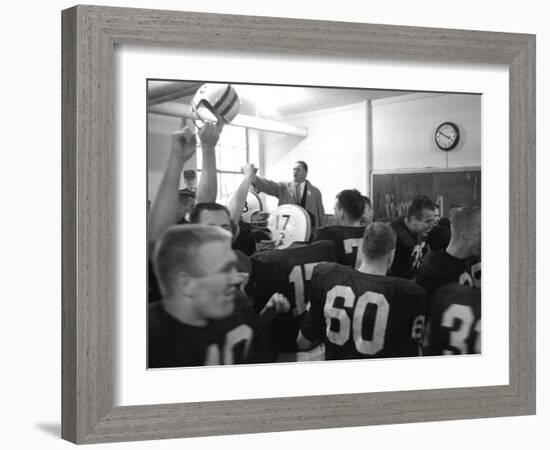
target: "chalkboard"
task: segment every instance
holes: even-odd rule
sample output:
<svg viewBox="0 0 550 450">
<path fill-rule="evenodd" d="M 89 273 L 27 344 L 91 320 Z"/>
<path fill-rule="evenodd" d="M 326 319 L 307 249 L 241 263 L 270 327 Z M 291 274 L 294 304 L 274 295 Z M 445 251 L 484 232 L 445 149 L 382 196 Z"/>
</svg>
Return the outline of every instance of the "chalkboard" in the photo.
<svg viewBox="0 0 550 450">
<path fill-rule="evenodd" d="M 449 208 L 453 206 L 481 206 L 481 170 L 446 171 L 419 173 L 395 173 L 373 174 L 373 180 L 372 199 L 374 211 L 374 217 L 378 219 L 393 219 L 397 217 L 406 215 L 413 198 L 419 195 L 426 195 L 439 205 L 441 217 L 448 217 Z"/>
</svg>

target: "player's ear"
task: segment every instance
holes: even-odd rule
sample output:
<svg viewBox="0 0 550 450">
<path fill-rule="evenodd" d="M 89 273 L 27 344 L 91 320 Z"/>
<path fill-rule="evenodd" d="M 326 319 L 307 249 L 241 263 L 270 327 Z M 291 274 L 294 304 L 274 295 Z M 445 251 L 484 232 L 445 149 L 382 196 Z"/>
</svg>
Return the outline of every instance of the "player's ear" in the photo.
<svg viewBox="0 0 550 450">
<path fill-rule="evenodd" d="M 396 248 L 392 249 L 388 255 L 387 270 L 388 271 L 389 271 L 393 263 L 395 255 L 395 249 Z"/>
<path fill-rule="evenodd" d="M 362 250 L 361 246 L 360 246 L 357 251 L 357 255 L 355 267 L 354 267 L 357 271 L 359 268 L 365 260 L 363 251 Z"/>
<path fill-rule="evenodd" d="M 180 270 L 176 275 L 174 282 L 176 288 L 176 292 L 181 294 L 187 297 L 191 297 L 195 292 L 196 282 L 195 278 L 186 272 Z"/>
</svg>

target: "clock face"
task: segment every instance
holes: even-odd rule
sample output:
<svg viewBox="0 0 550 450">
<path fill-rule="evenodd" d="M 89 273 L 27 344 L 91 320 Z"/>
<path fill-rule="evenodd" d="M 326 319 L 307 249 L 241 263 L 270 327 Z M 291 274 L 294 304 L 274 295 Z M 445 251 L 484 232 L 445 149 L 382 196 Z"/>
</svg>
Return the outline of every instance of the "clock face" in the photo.
<svg viewBox="0 0 550 450">
<path fill-rule="evenodd" d="M 447 122 L 440 125 L 437 129 L 435 135 L 435 141 L 437 145 L 441 150 L 448 151 L 456 147 L 459 141 L 459 129 L 453 122 Z"/>
</svg>

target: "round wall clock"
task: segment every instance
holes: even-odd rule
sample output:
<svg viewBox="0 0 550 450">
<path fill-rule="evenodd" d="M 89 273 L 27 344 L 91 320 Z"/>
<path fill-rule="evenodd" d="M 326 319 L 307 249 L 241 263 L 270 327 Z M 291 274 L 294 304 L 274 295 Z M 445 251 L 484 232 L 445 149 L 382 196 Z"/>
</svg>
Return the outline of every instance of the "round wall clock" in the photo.
<svg viewBox="0 0 550 450">
<path fill-rule="evenodd" d="M 435 140 L 436 144 L 441 150 L 445 151 L 449 151 L 455 148 L 458 144 L 460 137 L 459 129 L 457 125 L 452 122 L 445 122 L 437 127 L 435 134 Z"/>
</svg>

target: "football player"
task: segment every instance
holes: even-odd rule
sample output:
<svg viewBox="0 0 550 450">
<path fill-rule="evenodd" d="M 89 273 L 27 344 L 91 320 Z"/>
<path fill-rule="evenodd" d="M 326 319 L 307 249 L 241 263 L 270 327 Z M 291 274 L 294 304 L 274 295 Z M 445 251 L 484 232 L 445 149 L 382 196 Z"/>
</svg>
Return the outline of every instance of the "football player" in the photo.
<svg viewBox="0 0 550 450">
<path fill-rule="evenodd" d="M 450 241 L 451 237 L 451 229 L 445 226 L 440 225 L 441 221 L 436 225 L 434 226 L 428 234 L 426 238 L 426 245 L 429 251 L 435 251 L 443 249 L 447 247 Z"/>
<path fill-rule="evenodd" d="M 425 341 L 425 355 L 473 354 L 481 352 L 481 291 L 456 283 L 450 283 L 436 289 L 430 296 L 428 310 L 428 323 Z"/>
<path fill-rule="evenodd" d="M 451 239 L 449 244 L 446 248 L 436 251 L 429 252 L 424 259 L 423 264 L 417 276 L 417 282 L 429 293 L 441 286 L 453 282 L 476 288 L 481 287 L 481 212 L 480 208 L 464 207 L 455 210 L 451 217 Z"/>
<path fill-rule="evenodd" d="M 280 312 L 288 308 L 288 304 L 280 295 L 272 296 L 259 316 L 255 318 L 245 296 L 239 294 L 238 286 L 242 280 L 236 268 L 237 258 L 231 247 L 231 234 L 219 227 L 200 225 L 176 225 L 168 229 L 161 237 L 155 249 L 154 266 L 163 296 L 162 301 L 150 304 L 148 318 L 148 368 L 230 364 L 263 361 L 263 350 L 257 337 L 261 337 L 261 330 L 257 329 L 258 325 L 265 325 L 262 316 L 272 317 L 273 311 Z"/>
<path fill-rule="evenodd" d="M 181 205 L 180 205 L 179 184 L 184 164 L 196 153 L 197 139 L 193 129 L 189 127 L 186 127 L 173 133 L 171 139 L 171 146 L 169 159 L 158 189 L 156 197 L 151 207 L 148 219 L 148 239 L 151 250 L 160 236 L 169 226 L 176 224 L 180 220 L 184 218 L 180 216 Z M 208 142 L 207 134 L 216 132 L 210 127 L 205 130 L 205 141 Z M 203 200 L 197 198 L 197 201 L 205 201 Z M 214 135 L 211 139 L 215 139 Z"/>
<path fill-rule="evenodd" d="M 435 212 L 435 205 L 427 196 L 421 196 L 413 199 L 411 206 L 409 208 L 407 216 L 396 219 L 391 224 L 397 235 L 397 241 L 394 260 L 390 270 L 390 275 L 397 276 L 409 279 L 414 279 L 418 270 L 421 265 L 423 256 L 427 252 L 425 240 L 428 234 L 434 226 Z"/>
<path fill-rule="evenodd" d="M 334 242 L 335 246 L 337 261 L 339 263 L 354 268 L 358 267 L 358 248 L 361 243 L 365 227 L 361 223 L 366 207 L 365 199 L 358 190 L 354 189 L 344 190 L 337 194 L 334 209 L 334 214 L 337 224 L 323 227 L 317 230 L 314 240 L 330 240 Z"/>
<path fill-rule="evenodd" d="M 311 307 L 303 320 L 297 342 L 299 348 L 306 349 L 321 340 L 325 343 L 326 359 L 343 359 L 418 356 L 421 351 L 421 342 L 424 324 L 425 294 L 424 290 L 411 281 L 395 277 L 385 276 L 394 258 L 396 242 L 396 233 L 389 225 L 379 222 L 374 222 L 366 228 L 361 248 L 362 256 L 359 271 L 337 264 L 323 264 L 316 267 L 313 273 L 311 291 Z"/>
<path fill-rule="evenodd" d="M 274 293 L 281 293 L 289 300 L 290 307 L 288 312 L 277 316 L 271 323 L 271 352 L 274 360 L 280 352 L 292 353 L 297 352 L 296 339 L 300 321 L 308 306 L 310 282 L 313 269 L 322 262 L 335 261 L 334 244 L 329 241 L 319 241 L 309 244 L 295 242 L 289 248 L 259 252 L 252 256 L 252 271 L 249 286 L 249 292 L 254 302 L 255 311 L 261 310 Z"/>
</svg>

